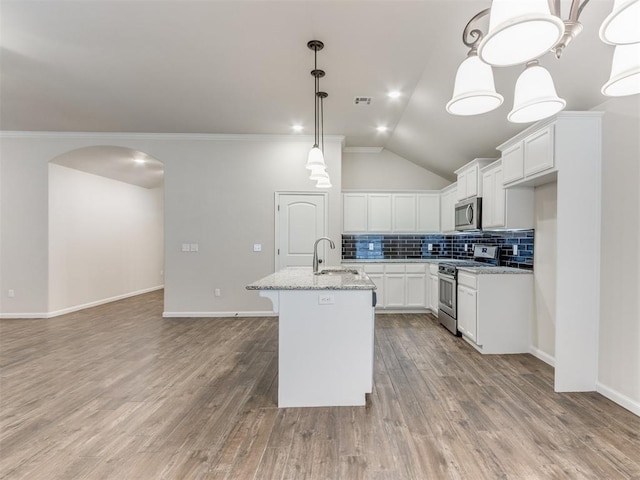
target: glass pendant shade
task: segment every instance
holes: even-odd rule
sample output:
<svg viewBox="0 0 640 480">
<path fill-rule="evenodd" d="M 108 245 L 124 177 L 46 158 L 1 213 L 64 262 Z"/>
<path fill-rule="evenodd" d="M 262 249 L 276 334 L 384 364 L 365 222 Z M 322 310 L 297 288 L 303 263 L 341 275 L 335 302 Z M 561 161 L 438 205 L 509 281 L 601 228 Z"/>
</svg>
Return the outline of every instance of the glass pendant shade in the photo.
<svg viewBox="0 0 640 480">
<path fill-rule="evenodd" d="M 311 170 L 316 167 L 326 167 L 324 160 L 323 154 L 317 144 L 314 144 L 313 148 L 309 151 L 308 159 L 306 164 L 306 168 Z"/>
<path fill-rule="evenodd" d="M 329 176 L 324 167 L 313 167 L 315 168 L 311 169 L 311 173 L 309 177 L 310 180 L 316 180 L 316 181 L 322 178 L 329 178 Z"/>
<path fill-rule="evenodd" d="M 326 177 L 328 178 L 322 178 L 317 181 L 316 186 L 318 188 L 330 188 L 333 186 L 332 185 L 328 176 Z"/>
<path fill-rule="evenodd" d="M 547 52 L 562 38 L 565 28 L 564 22 L 559 18 L 551 14 L 549 9 L 548 0 L 493 0 L 491 7 L 488 32 L 479 45 L 478 54 L 481 60 L 493 66 L 510 66 L 524 63 L 537 58 Z"/>
<path fill-rule="evenodd" d="M 604 95 L 611 96 L 626 96 L 640 93 L 640 43 L 616 46 L 614 52 L 610 79 L 606 82 L 601 91 Z"/>
<path fill-rule="evenodd" d="M 464 60 L 458 69 L 456 76 L 453 95 L 452 99 L 446 104 L 446 109 L 450 114 L 459 115 L 473 115 L 485 113 L 495 109 L 503 103 L 503 97 L 495 91 L 495 87 L 492 68 L 487 64 L 481 61 L 476 54 L 472 54 Z"/>
<path fill-rule="evenodd" d="M 601 26 L 600 31 L 600 37 L 604 43 L 619 45 L 624 45 L 640 42 L 640 0 L 615 0 L 612 12 L 606 17 Z"/>
<path fill-rule="evenodd" d="M 531 62 L 517 80 L 515 90 L 513 108 L 507 117 L 510 122 L 517 123 L 523 123 L 532 122 L 546 118 L 555 114 L 562 110 L 566 104 L 565 100 L 557 96 L 552 78 L 548 71 L 535 62 Z"/>
</svg>

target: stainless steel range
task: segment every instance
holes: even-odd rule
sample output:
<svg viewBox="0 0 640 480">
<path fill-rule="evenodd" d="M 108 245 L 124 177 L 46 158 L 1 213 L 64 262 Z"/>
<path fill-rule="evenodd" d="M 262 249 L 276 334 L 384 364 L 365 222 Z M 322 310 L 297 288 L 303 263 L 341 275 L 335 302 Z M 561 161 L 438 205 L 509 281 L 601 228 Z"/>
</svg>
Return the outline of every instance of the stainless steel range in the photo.
<svg viewBox="0 0 640 480">
<path fill-rule="evenodd" d="M 440 263 L 438 267 L 439 275 L 439 304 L 438 319 L 442 325 L 455 335 L 460 335 L 457 329 L 457 270 L 459 267 L 472 266 L 477 266 L 497 263 L 499 246 L 474 245 L 474 260 L 453 260 Z"/>
</svg>

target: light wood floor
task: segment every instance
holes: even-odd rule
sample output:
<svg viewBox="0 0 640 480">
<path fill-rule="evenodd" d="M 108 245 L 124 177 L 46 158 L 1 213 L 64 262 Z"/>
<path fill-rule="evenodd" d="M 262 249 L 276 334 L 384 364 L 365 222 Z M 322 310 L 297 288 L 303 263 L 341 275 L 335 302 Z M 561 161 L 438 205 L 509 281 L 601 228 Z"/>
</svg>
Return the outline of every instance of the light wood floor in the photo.
<svg viewBox="0 0 640 480">
<path fill-rule="evenodd" d="M 443 329 L 429 315 L 379 315 L 377 319 L 375 385 L 370 408 L 277 409 L 277 322 L 276 318 L 162 319 L 162 292 L 156 292 L 49 320 L 0 320 L 0 479 L 135 479 L 394 479 L 613 479 L 640 478 L 640 418 L 596 394 L 554 394 L 551 368 L 529 355 L 482 356 Z"/>
</svg>

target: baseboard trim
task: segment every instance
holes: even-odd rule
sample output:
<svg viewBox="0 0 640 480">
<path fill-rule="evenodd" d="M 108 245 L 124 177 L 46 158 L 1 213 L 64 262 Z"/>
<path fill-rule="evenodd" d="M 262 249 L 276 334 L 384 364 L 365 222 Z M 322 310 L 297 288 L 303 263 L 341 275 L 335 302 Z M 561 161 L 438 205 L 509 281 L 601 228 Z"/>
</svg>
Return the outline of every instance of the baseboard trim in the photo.
<svg viewBox="0 0 640 480">
<path fill-rule="evenodd" d="M 152 287 L 120 295 L 99 300 L 54 311 L 48 313 L 46 318 L 51 318 L 70 313 L 117 301 L 143 294 L 163 289 L 165 285 L 160 285 L 158 286 Z"/>
<path fill-rule="evenodd" d="M 48 318 L 48 313 L 0 313 L 0 319 L 44 319 Z"/>
<path fill-rule="evenodd" d="M 620 393 L 613 389 L 597 381 L 596 386 L 596 391 L 602 395 L 636 415 L 640 417 L 640 402 L 637 401 L 625 395 Z"/>
<path fill-rule="evenodd" d="M 274 317 L 278 316 L 272 311 L 241 311 L 239 312 L 163 312 L 163 317 L 166 318 L 229 318 L 252 317 Z"/>
<path fill-rule="evenodd" d="M 530 353 L 537 358 L 542 361 L 553 367 L 555 367 L 555 359 L 554 357 L 539 349 L 535 347 L 531 346 L 530 349 Z"/>
</svg>

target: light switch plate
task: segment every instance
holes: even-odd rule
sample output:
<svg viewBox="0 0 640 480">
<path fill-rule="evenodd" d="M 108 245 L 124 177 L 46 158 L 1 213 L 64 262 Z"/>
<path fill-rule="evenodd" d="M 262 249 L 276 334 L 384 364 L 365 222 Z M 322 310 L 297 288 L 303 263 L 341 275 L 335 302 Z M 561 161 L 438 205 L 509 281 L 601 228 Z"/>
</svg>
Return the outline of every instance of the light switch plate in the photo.
<svg viewBox="0 0 640 480">
<path fill-rule="evenodd" d="M 253 247 L 253 251 L 256 252 L 261 252 L 262 250 L 262 245 L 260 244 L 254 244 Z"/>
<path fill-rule="evenodd" d="M 191 243 L 193 244 L 190 244 L 190 251 L 193 252 L 198 252 L 199 250 L 199 244 L 195 243 Z"/>
<path fill-rule="evenodd" d="M 181 251 L 184 252 L 189 252 L 190 250 L 190 245 L 187 243 L 183 243 L 181 246 Z"/>
<path fill-rule="evenodd" d="M 318 301 L 319 305 L 331 305 L 335 303 L 335 300 L 334 295 L 324 294 L 322 294 L 318 296 Z"/>
</svg>

